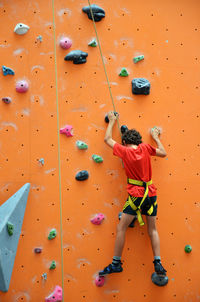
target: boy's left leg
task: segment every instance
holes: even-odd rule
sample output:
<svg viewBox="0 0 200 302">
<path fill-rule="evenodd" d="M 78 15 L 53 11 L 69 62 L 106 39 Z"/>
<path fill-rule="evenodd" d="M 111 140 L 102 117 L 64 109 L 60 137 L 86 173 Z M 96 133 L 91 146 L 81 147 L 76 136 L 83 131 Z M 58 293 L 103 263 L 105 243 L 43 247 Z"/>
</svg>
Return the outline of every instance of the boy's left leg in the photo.
<svg viewBox="0 0 200 302">
<path fill-rule="evenodd" d="M 163 267 L 161 263 L 160 250 L 160 241 L 158 232 L 156 226 L 156 216 L 146 216 L 147 222 L 148 233 L 151 241 L 152 251 L 153 251 L 154 259 L 153 263 L 154 263 L 155 270 L 157 274 L 166 275 L 166 271 Z"/>
</svg>

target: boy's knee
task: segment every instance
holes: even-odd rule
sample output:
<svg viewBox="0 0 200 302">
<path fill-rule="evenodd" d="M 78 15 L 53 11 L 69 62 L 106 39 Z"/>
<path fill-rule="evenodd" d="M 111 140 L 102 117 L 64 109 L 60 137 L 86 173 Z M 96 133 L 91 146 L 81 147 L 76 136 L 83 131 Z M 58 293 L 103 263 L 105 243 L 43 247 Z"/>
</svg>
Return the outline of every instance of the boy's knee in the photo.
<svg viewBox="0 0 200 302">
<path fill-rule="evenodd" d="M 154 228 L 150 228 L 148 229 L 148 233 L 149 237 L 151 237 L 155 235 L 156 233 L 157 235 L 157 230 L 155 226 Z"/>
</svg>

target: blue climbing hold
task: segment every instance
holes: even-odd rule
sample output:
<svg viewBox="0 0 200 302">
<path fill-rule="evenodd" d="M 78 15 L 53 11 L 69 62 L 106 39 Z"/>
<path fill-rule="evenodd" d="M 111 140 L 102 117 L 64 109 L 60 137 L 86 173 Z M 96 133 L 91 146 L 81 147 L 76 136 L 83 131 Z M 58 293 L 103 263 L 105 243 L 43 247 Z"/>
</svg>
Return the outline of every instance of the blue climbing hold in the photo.
<svg viewBox="0 0 200 302">
<path fill-rule="evenodd" d="M 99 22 L 97 21 L 101 21 L 101 19 L 105 17 L 105 11 L 100 7 L 94 4 L 90 5 L 92 6 L 86 6 L 82 8 L 82 11 L 87 14 L 89 19 L 92 20 L 93 20 L 92 16 L 93 13 L 94 21 Z M 92 14 L 91 13 L 92 10 Z"/>
<path fill-rule="evenodd" d="M 144 95 L 148 95 L 150 92 L 150 83 L 147 79 L 141 78 L 136 78 L 132 80 L 132 93 L 137 95 L 141 94 Z"/>
<path fill-rule="evenodd" d="M 75 179 L 76 177 L 76 180 L 80 181 L 87 180 L 89 178 L 89 174 L 88 171 L 84 170 L 80 171 L 76 174 Z"/>
<path fill-rule="evenodd" d="M 10 68 L 5 66 L 2 66 L 3 75 L 5 76 L 8 75 L 14 75 L 15 73 L 13 72 L 15 71 Z"/>
<path fill-rule="evenodd" d="M 80 50 L 74 50 L 70 52 L 65 56 L 64 60 L 67 61 L 73 61 L 73 64 L 81 64 L 86 63 L 86 58 L 88 55 L 89 54 Z"/>
</svg>

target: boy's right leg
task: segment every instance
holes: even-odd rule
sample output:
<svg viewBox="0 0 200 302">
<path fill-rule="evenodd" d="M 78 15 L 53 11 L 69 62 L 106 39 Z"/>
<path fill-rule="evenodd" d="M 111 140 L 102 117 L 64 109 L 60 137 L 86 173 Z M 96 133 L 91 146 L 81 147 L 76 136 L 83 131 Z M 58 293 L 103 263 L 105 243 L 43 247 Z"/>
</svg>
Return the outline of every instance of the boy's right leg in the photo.
<svg viewBox="0 0 200 302">
<path fill-rule="evenodd" d="M 128 227 L 133 220 L 134 217 L 135 216 L 123 213 L 122 214 L 119 224 L 117 226 L 117 233 L 116 235 L 114 253 L 113 262 L 106 267 L 101 271 L 99 273 L 100 276 L 104 276 L 105 275 L 116 272 L 120 272 L 123 270 L 121 266 L 121 257 L 125 241 L 125 237 L 126 231 Z"/>
</svg>

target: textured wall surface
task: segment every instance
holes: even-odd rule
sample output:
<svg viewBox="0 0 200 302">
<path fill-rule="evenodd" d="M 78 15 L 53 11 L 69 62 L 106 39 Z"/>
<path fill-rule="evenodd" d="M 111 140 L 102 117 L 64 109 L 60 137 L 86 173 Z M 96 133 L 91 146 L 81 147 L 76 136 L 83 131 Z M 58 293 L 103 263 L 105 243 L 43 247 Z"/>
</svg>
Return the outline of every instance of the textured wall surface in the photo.
<svg viewBox="0 0 200 302">
<path fill-rule="evenodd" d="M 0 32 L 0 64 L 15 69 L 15 76 L 0 76 L 0 97 L 12 96 L 12 103 L 8 105 L 0 102 L 0 204 L 2 204 L 24 184 L 30 182 L 31 186 L 9 291 L 0 295 L 0 302 L 32 302 L 41 301 L 52 292 L 56 284 L 64 286 L 64 301 L 72 302 L 79 301 L 97 302 L 118 301 L 123 302 L 182 301 L 195 302 L 200 300 L 199 265 L 200 242 L 199 237 L 199 218 L 200 210 L 199 189 L 200 167 L 199 161 L 200 149 L 199 124 L 200 116 L 200 55 L 200 4 L 198 0 L 168 0 L 164 1 L 152 0 L 137 1 L 123 0 L 99 0 L 94 2 L 106 10 L 106 17 L 96 24 L 97 31 L 116 109 L 120 114 L 120 123 L 139 130 L 145 142 L 154 144 L 148 130 L 156 124 L 164 129 L 161 138 L 169 156 L 163 159 L 152 158 L 153 179 L 158 189 L 158 227 L 161 240 L 161 256 L 169 277 L 169 284 L 163 288 L 156 287 L 150 280 L 153 270 L 151 246 L 145 226 L 128 230 L 126 243 L 123 255 L 124 273 L 108 276 L 104 287 L 99 288 L 94 285 L 95 274 L 111 261 L 118 217 L 126 198 L 126 180 L 121 162 L 112 156 L 112 150 L 103 142 L 106 126 L 104 119 L 106 112 L 113 109 L 99 49 L 88 46 L 89 41 L 96 36 L 93 23 L 82 11 L 82 7 L 89 4 L 86 0 L 50 1 L 0 0 L 1 27 Z M 131 93 L 131 80 L 136 77 L 146 77 L 151 83 L 151 93 L 147 96 L 136 96 Z M 77 49 L 88 52 L 87 64 L 78 65 L 64 61 L 65 54 Z M 15 91 L 15 84 L 18 79 L 29 80 L 30 87 L 27 93 L 20 94 Z M 12 32 L 19 21 L 31 26 L 29 32 L 21 37 Z M 67 124 L 74 126 L 74 137 L 68 137 L 59 134 L 59 129 Z M 90 176 L 88 180 L 80 183 L 74 179 L 78 170 L 89 170 Z M 70 37 L 73 43 L 69 50 L 60 49 L 59 40 L 64 35 Z M 100 226 L 91 224 L 90 217 L 100 212 L 107 216 Z M 76 140 L 84 140 L 88 145 L 88 150 L 77 150 Z M 47 238 L 50 228 L 57 228 L 58 236 L 50 242 Z M 92 154 L 102 155 L 105 161 L 99 165 L 91 159 Z M 127 68 L 129 76 L 124 78 L 117 76 L 123 66 Z M 133 56 L 144 54 L 144 60 L 134 65 Z M 186 254 L 183 247 L 190 243 L 193 249 L 191 254 Z M 114 139 L 121 141 L 117 125 L 113 131 Z M 49 265 L 53 259 L 58 263 L 56 269 L 50 272 Z M 34 249 L 39 245 L 44 249 L 40 255 L 34 254 Z M 44 157 L 44 167 L 37 161 Z M 47 281 L 40 276 L 47 272 Z M 42 42 L 36 39 L 42 35 Z"/>
</svg>

